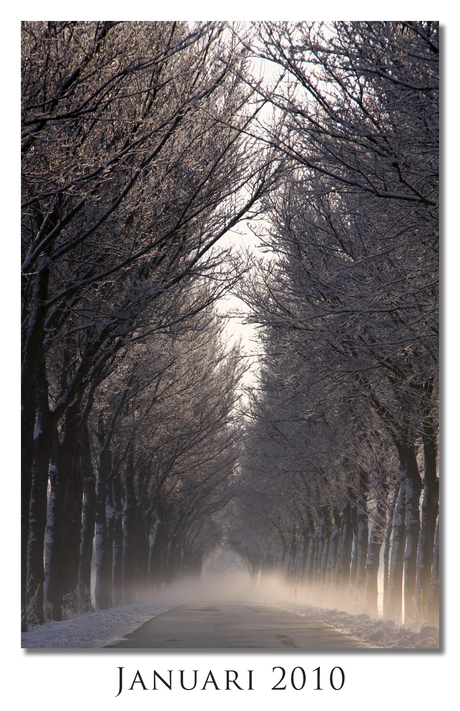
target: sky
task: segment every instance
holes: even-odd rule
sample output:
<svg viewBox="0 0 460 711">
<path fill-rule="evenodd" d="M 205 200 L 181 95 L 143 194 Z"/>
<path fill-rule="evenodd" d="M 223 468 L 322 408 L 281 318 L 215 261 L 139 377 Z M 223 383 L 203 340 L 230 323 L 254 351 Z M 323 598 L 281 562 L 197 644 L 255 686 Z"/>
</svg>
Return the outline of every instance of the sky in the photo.
<svg viewBox="0 0 460 711">
<path fill-rule="evenodd" d="M 233 316 L 228 320 L 224 334 L 230 346 L 240 341 L 242 351 L 252 365 L 243 378 L 243 386 L 249 386 L 253 383 L 257 368 L 257 353 L 260 348 L 256 327 L 245 322 L 244 315 L 240 318 Z M 236 250 L 246 251 L 248 248 L 256 256 L 258 240 L 245 222 L 223 237 L 223 247 L 231 246 Z M 235 294 L 230 294 L 218 304 L 218 312 L 227 315 L 234 313 L 248 313 L 248 308 Z"/>
</svg>

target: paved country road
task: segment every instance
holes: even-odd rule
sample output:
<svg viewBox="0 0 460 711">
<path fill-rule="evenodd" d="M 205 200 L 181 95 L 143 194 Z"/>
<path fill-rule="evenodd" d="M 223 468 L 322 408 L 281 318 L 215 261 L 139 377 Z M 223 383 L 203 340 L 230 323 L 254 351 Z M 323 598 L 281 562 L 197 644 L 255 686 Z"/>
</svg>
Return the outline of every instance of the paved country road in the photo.
<svg viewBox="0 0 460 711">
<path fill-rule="evenodd" d="M 157 648 L 184 649 L 199 648 L 203 649 L 246 648 L 258 649 L 265 648 L 294 648 L 315 650 L 330 649 L 347 649 L 370 648 L 366 645 L 319 621 L 266 604 L 254 603 L 198 603 L 181 605 L 150 620 L 120 641 L 117 641 L 105 646 L 112 648 Z"/>
</svg>

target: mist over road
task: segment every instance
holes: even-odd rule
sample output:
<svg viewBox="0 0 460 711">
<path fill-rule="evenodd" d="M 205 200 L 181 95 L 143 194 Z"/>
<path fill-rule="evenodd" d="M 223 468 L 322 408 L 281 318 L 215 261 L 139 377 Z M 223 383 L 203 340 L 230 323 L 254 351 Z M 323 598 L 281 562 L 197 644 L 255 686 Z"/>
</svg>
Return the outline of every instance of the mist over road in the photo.
<svg viewBox="0 0 460 711">
<path fill-rule="evenodd" d="M 367 645 L 346 635 L 319 621 L 260 602 L 197 602 L 182 604 L 165 613 L 153 618 L 121 640 L 106 646 L 113 648 L 178 648 L 183 649 L 200 648 L 204 649 L 245 648 L 292 648 L 317 650 L 328 649 L 349 649 L 366 648 Z"/>
</svg>

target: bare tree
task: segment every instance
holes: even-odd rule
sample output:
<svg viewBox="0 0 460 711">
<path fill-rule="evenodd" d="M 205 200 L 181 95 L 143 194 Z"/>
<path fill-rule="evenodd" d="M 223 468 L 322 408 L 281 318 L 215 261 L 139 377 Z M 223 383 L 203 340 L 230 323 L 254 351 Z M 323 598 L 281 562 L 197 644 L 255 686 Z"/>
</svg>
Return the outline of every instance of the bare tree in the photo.
<svg viewBox="0 0 460 711">
<path fill-rule="evenodd" d="M 272 88 L 256 88 L 274 107 L 280 122 L 267 126 L 262 138 L 287 158 L 292 168 L 281 189 L 265 203 L 271 226 L 260 235 L 263 247 L 274 256 L 258 265 L 258 276 L 247 282 L 240 293 L 252 310 L 251 320 L 278 336 L 268 344 L 267 368 L 276 372 L 281 348 L 297 359 L 297 374 L 283 380 L 298 393 L 305 393 L 300 416 L 321 415 L 333 420 L 335 411 L 347 419 L 337 424 L 358 449 L 376 450 L 367 417 L 378 417 L 400 465 L 402 481 L 400 502 L 404 507 L 404 583 L 406 616 L 425 615 L 437 512 L 438 290 L 438 112 L 437 25 L 433 23 L 259 23 L 260 55 L 278 65 L 281 73 Z M 368 475 L 361 474 L 350 498 L 368 499 Z M 362 574 L 363 552 L 357 547 L 355 560 L 349 562 Z M 364 524 L 366 506 L 357 506 L 357 520 Z M 361 453 L 350 459 L 362 467 Z M 343 454 L 349 459 L 348 447 L 342 443 Z M 418 506 L 423 487 L 424 506 Z"/>
<path fill-rule="evenodd" d="M 224 22 L 189 25 L 185 23 L 27 22 L 23 23 L 22 76 L 23 266 L 22 459 L 23 597 L 30 568 L 28 598 L 42 594 L 41 553 L 48 475 L 51 481 L 47 533 L 48 607 L 59 618 L 61 602 L 76 572 L 61 576 L 63 546 L 78 546 L 83 484 L 78 465 L 79 433 L 84 430 L 96 389 L 121 361 L 131 344 L 168 322 L 167 309 L 176 295 L 199 279 L 213 280 L 215 299 L 235 277 L 238 269 L 225 270 L 224 255 L 213 248 L 223 234 L 250 212 L 269 183 L 271 168 L 243 134 L 252 117 L 247 93 L 237 76 L 245 64 L 244 52 L 227 36 Z M 40 521 L 40 534 L 29 536 L 29 520 Z M 191 312 L 204 306 L 190 300 Z"/>
</svg>

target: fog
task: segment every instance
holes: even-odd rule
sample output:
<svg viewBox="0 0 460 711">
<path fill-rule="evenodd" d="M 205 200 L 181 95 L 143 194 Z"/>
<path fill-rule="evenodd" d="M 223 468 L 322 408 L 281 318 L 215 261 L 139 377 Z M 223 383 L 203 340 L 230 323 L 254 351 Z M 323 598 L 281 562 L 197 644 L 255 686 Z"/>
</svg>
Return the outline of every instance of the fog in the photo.
<svg viewBox="0 0 460 711">
<path fill-rule="evenodd" d="M 281 576 L 272 573 L 261 575 L 255 580 L 251 578 L 249 571 L 242 567 L 233 567 L 217 571 L 206 569 L 198 576 L 190 576 L 169 585 L 159 586 L 152 595 L 151 589 L 141 600 L 146 602 L 167 600 L 175 605 L 199 602 L 210 604 L 215 603 L 250 603 L 273 604 L 299 603 L 325 609 L 339 609 L 352 614 L 370 613 L 365 606 L 363 598 L 353 589 L 335 589 L 326 594 L 323 590 L 310 589 L 306 586 L 288 584 Z M 375 618 L 383 616 L 380 604 L 379 615 L 369 615 Z"/>
</svg>

